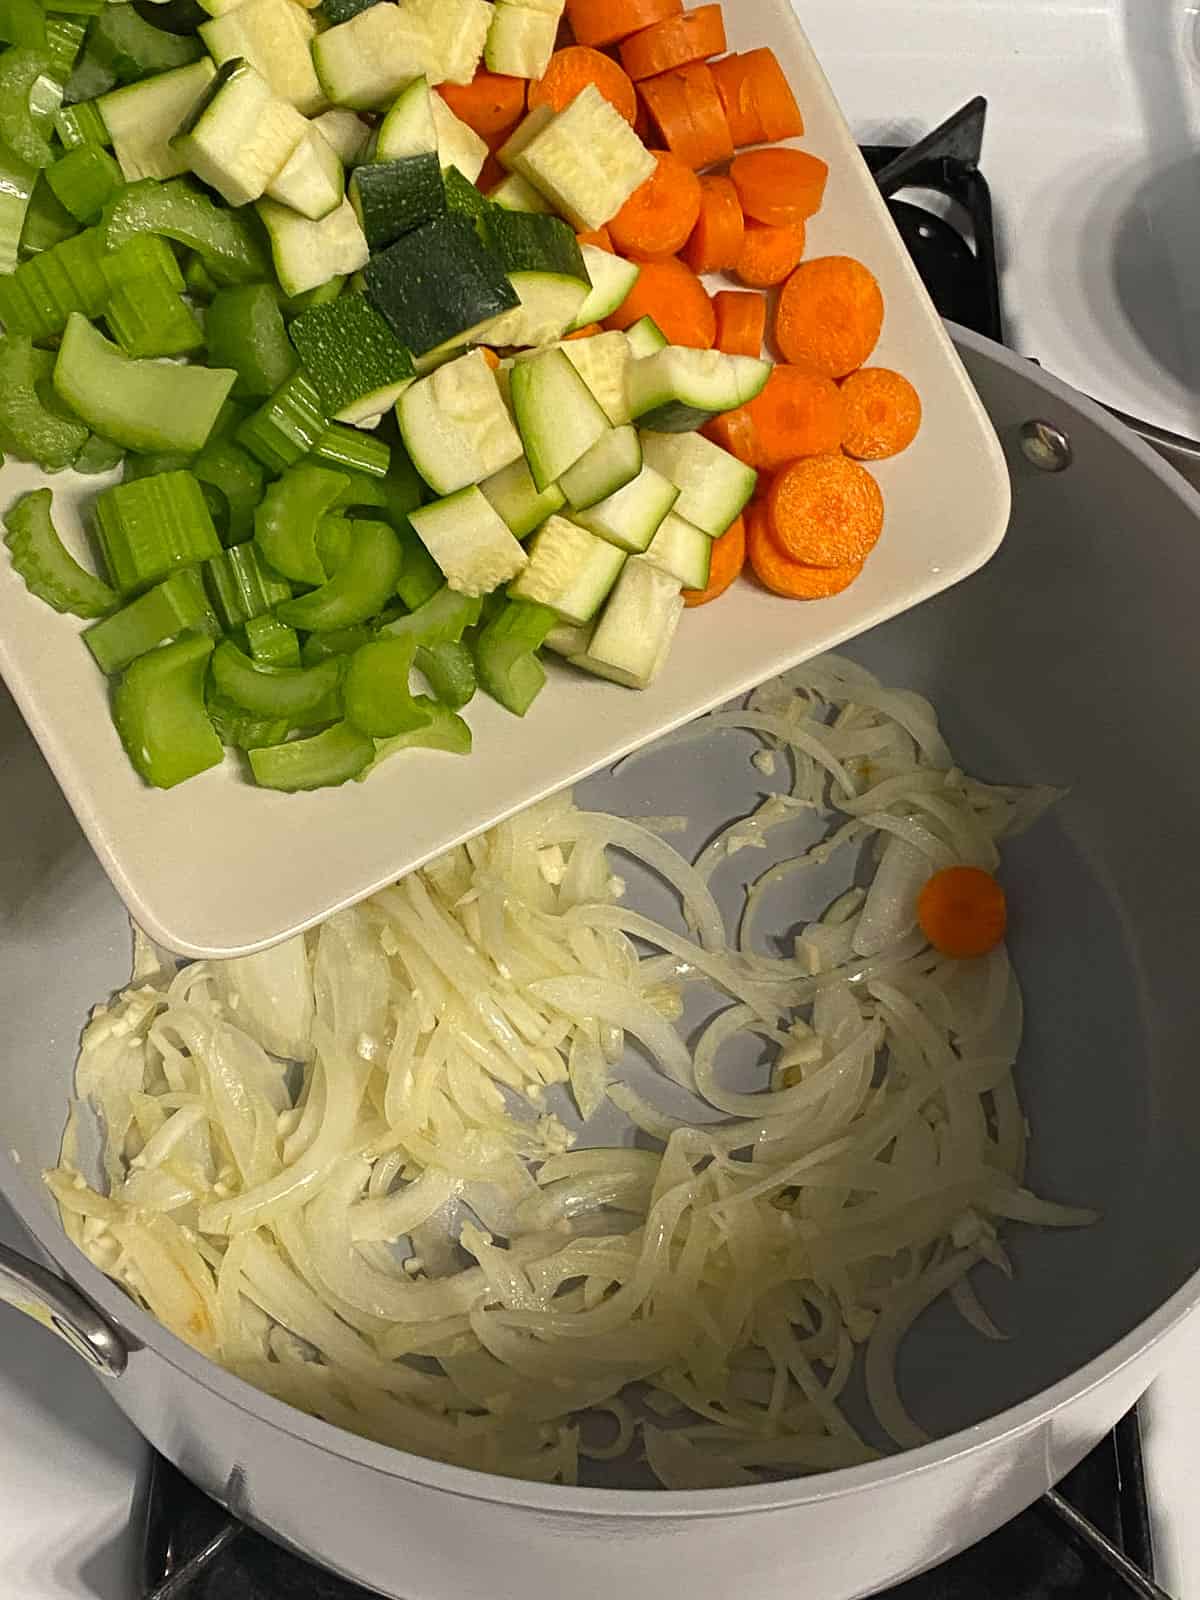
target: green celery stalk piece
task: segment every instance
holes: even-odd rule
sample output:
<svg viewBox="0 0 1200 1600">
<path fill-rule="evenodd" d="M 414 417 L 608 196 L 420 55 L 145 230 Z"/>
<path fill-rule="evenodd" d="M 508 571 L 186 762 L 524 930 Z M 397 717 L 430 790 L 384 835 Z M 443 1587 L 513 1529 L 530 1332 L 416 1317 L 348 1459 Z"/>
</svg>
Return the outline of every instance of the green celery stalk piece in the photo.
<svg viewBox="0 0 1200 1600">
<path fill-rule="evenodd" d="M 250 415 L 237 429 L 237 440 L 273 473 L 282 473 L 286 468 L 299 462 L 312 451 L 325 432 L 328 422 L 315 389 L 304 373 L 297 369 L 261 407 Z"/>
<path fill-rule="evenodd" d="M 190 635 L 138 657 L 126 670 L 113 693 L 113 715 L 121 740 L 133 765 L 146 782 L 154 787 L 170 788 L 214 766 L 223 760 L 223 747 L 208 716 L 205 704 L 205 681 L 214 643 L 209 637 Z"/>
<path fill-rule="evenodd" d="M 187 291 L 194 300 L 209 303 L 219 291 L 219 286 L 209 273 L 202 259 L 195 252 L 189 252 L 184 268 L 185 283 Z"/>
<path fill-rule="evenodd" d="M 207 695 L 207 711 L 217 733 L 223 744 L 247 752 L 261 747 L 279 744 L 286 739 L 291 729 L 287 719 L 260 718 L 229 701 L 214 690 L 210 683 Z"/>
<path fill-rule="evenodd" d="M 222 543 L 227 546 L 239 545 L 253 537 L 255 512 L 263 496 L 264 475 L 260 464 L 232 440 L 213 437 L 201 452 L 190 460 L 190 469 L 208 492 L 215 491 L 220 503 L 220 512 L 214 517 Z"/>
<path fill-rule="evenodd" d="M 278 619 L 305 632 L 327 632 L 364 622 L 379 614 L 395 592 L 403 564 L 403 551 L 398 537 L 388 524 L 364 519 L 353 522 L 352 544 L 347 557 L 327 583 L 310 593 L 286 602 L 275 608 Z"/>
<path fill-rule="evenodd" d="M 37 169 L 48 167 L 54 159 L 54 152 L 48 138 L 39 126 L 31 107 L 31 97 L 39 80 L 49 74 L 51 63 L 45 50 L 15 46 L 0 54 L 0 144 L 13 156 Z"/>
<path fill-rule="evenodd" d="M 89 50 L 95 60 L 113 73 L 119 83 L 132 83 L 154 74 L 180 67 L 200 58 L 204 52 L 203 42 L 197 36 L 168 33 L 144 20 L 132 4 L 107 3 L 93 25 L 89 39 Z"/>
<path fill-rule="evenodd" d="M 367 508 L 387 512 L 389 508 L 389 498 L 384 484 L 376 477 L 347 468 L 339 468 L 340 474 L 347 479 L 347 487 L 340 493 L 331 510 L 343 510 Z"/>
<path fill-rule="evenodd" d="M 62 399 L 95 431 L 129 449 L 145 451 L 166 450 L 199 451 L 205 444 L 236 376 L 232 371 L 133 359 L 107 340 L 80 313 L 71 313 L 54 370 L 54 388 Z"/>
<path fill-rule="evenodd" d="M 158 274 L 148 274 L 118 285 L 109 300 L 103 313 L 111 331 L 126 354 L 136 358 L 179 355 L 201 348 L 205 342 L 205 333 L 195 313 L 167 279 Z"/>
<path fill-rule="evenodd" d="M 327 578 L 332 578 L 349 556 L 354 534 L 352 518 L 335 515 L 325 515 L 318 522 L 315 544 L 316 553 Z"/>
<path fill-rule="evenodd" d="M 255 662 L 227 639 L 217 646 L 212 659 L 213 682 L 218 692 L 233 703 L 262 717 L 285 719 L 295 725 L 312 713 L 339 687 L 343 671 L 341 659 L 332 657 L 310 668 L 273 667 Z"/>
<path fill-rule="evenodd" d="M 360 624 L 345 629 L 309 635 L 301 649 L 301 661 L 304 666 L 312 666 L 332 656 L 346 656 L 352 654 L 363 645 L 378 637 L 378 630 L 370 625 Z"/>
<path fill-rule="evenodd" d="M 114 158 L 105 150 L 95 145 L 85 144 L 66 152 L 46 170 L 46 182 L 65 210 L 81 223 L 91 223 L 97 219 L 103 207 L 123 182 L 121 172 Z"/>
<path fill-rule="evenodd" d="M 248 619 L 245 629 L 252 659 L 258 665 L 299 668 L 301 664 L 300 641 L 295 631 L 268 614 Z"/>
<path fill-rule="evenodd" d="M 405 517 L 400 532 L 404 553 L 404 565 L 397 589 L 400 599 L 413 613 L 422 607 L 445 587 L 444 575 Z"/>
<path fill-rule="evenodd" d="M 39 256 L 79 233 L 80 225 L 61 204 L 50 187 L 44 172 L 38 173 L 25 213 L 20 236 L 19 247 L 22 266 L 26 265 L 31 257 Z M 12 332 L 11 319 L 6 309 L 4 319 Z M 38 333 L 41 329 L 25 327 L 17 330 Z"/>
<path fill-rule="evenodd" d="M 313 454 L 319 459 L 333 466 L 361 472 L 385 479 L 390 465 L 390 448 L 385 442 L 355 428 L 334 422 L 330 424 L 313 449 Z"/>
<path fill-rule="evenodd" d="M 110 675 L 122 670 L 140 656 L 181 634 L 192 631 L 215 637 L 219 635 L 219 625 L 208 601 L 198 569 L 188 568 L 177 572 L 121 609 L 85 631 L 84 638 L 102 672 Z"/>
<path fill-rule="evenodd" d="M 0 0 L 0 39 L 8 44 L 20 46 L 41 52 L 46 49 L 46 29 L 44 12 L 35 0 Z"/>
<path fill-rule="evenodd" d="M 233 368 L 238 374 L 233 393 L 238 397 L 261 399 L 272 395 L 291 375 L 298 363 L 287 334 L 275 290 L 265 282 L 223 288 L 214 295 L 206 317 L 205 332 L 211 362 Z"/>
<path fill-rule="evenodd" d="M 435 594 L 408 615 L 388 624 L 385 631 L 390 637 L 411 638 L 416 645 L 431 648 L 443 644 L 458 644 L 466 630 L 479 622 L 483 603 L 481 599 L 462 595 L 450 589 L 443 581 Z"/>
<path fill-rule="evenodd" d="M 67 15 L 60 13 L 45 17 L 46 52 L 50 60 L 50 75 L 64 87 L 70 78 L 86 38 L 89 24 L 82 16 Z M 58 110 L 54 117 L 56 132 L 58 124 Z"/>
<path fill-rule="evenodd" d="M 254 617 L 263 615 L 291 595 L 291 585 L 262 562 L 252 541 L 229 548 L 204 564 L 205 582 L 217 613 L 224 627 L 230 631 L 245 624 Z"/>
<path fill-rule="evenodd" d="M 339 723 L 311 737 L 249 752 L 249 760 L 256 782 L 263 787 L 292 792 L 338 786 L 357 777 L 375 757 L 375 742 L 345 721 Z"/>
<path fill-rule="evenodd" d="M 427 712 L 416 703 L 410 688 L 410 678 L 416 646 L 412 639 L 383 638 L 362 646 L 350 659 L 343 688 L 346 717 L 351 724 L 374 738 L 387 738 L 426 726 L 429 720 Z"/>
<path fill-rule="evenodd" d="M 13 567 L 31 593 L 60 613 L 69 613 L 85 618 L 104 617 L 119 603 L 116 593 L 109 585 L 77 563 L 62 543 L 52 520 L 52 494 L 47 488 L 21 495 L 4 516 L 5 538 Z"/>
<path fill-rule="evenodd" d="M 62 106 L 55 116 L 55 129 L 64 148 L 71 149 L 87 144 L 106 146 L 111 144 L 111 138 L 101 113 L 91 101 L 84 101 L 80 103 Z"/>
<path fill-rule="evenodd" d="M 476 692 L 477 678 L 474 661 L 468 647 L 462 642 L 445 641 L 431 646 L 421 646 L 416 650 L 415 665 L 423 673 L 437 701 L 457 711 L 470 702 Z"/>
<path fill-rule="evenodd" d="M 275 570 L 295 582 L 316 587 L 324 584 L 331 573 L 323 564 L 317 550 L 316 538 L 319 523 L 349 484 L 344 474 L 302 462 L 287 469 L 279 480 L 269 487 L 254 516 L 254 536 L 263 556 Z"/>
<path fill-rule="evenodd" d="M 427 696 L 416 696 L 416 704 L 428 714 L 429 720 L 425 727 L 376 742 L 374 760 L 358 776 L 358 781 L 364 781 L 389 757 L 402 751 L 421 748 L 468 756 L 472 748 L 472 737 L 470 727 L 460 715 Z"/>
<path fill-rule="evenodd" d="M 479 686 L 513 714 L 523 717 L 546 683 L 546 673 L 536 653 L 559 618 L 548 607 L 517 600 L 507 602 L 480 631 L 473 643 Z"/>
<path fill-rule="evenodd" d="M 38 392 L 38 381 L 43 372 L 46 353 L 34 350 L 31 339 L 23 334 L 11 334 L 0 340 L 0 447 L 7 453 L 36 463 L 48 472 L 60 471 L 71 464 L 87 442 L 89 430 L 85 423 L 52 409 Z"/>
<path fill-rule="evenodd" d="M 136 234 L 149 233 L 167 237 L 198 253 L 212 277 L 223 284 L 272 280 L 270 259 L 260 232 L 249 214 L 218 206 L 185 177 L 163 182 L 149 178 L 125 186 L 106 207 L 102 224 L 109 249 L 116 249 Z"/>
<path fill-rule="evenodd" d="M 13 272 L 18 264 L 20 244 L 33 192 L 39 177 L 36 170 L 4 152 L 0 152 L 0 273 L 8 274 Z"/>
<path fill-rule="evenodd" d="M 124 595 L 139 592 L 167 577 L 172 571 L 218 556 L 222 550 L 199 483 L 190 472 L 180 470 L 120 483 L 101 492 L 94 504 L 95 527 L 111 580 Z"/>
<path fill-rule="evenodd" d="M 72 464 L 73 471 L 81 475 L 97 475 L 107 473 L 121 463 L 124 453 L 121 447 L 97 434 L 90 434 L 87 441 Z"/>
</svg>

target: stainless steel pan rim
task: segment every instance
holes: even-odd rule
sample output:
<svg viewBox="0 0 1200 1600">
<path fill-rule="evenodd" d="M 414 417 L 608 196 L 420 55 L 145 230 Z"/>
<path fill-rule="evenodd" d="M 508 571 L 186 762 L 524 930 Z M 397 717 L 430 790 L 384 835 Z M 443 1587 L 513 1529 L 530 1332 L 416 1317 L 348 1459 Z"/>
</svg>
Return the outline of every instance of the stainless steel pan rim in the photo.
<svg viewBox="0 0 1200 1600">
<path fill-rule="evenodd" d="M 170 1334 L 90 1264 L 57 1227 L 6 1150 L 0 1153 L 0 1191 L 48 1255 L 109 1320 L 132 1352 L 146 1345 L 182 1376 L 288 1436 L 397 1482 L 410 1482 L 468 1500 L 512 1505 L 543 1513 L 622 1520 L 713 1519 L 811 1505 L 900 1484 L 1033 1431 L 1056 1412 L 1082 1398 L 1159 1344 L 1200 1304 L 1200 1271 L 1192 1275 L 1154 1312 L 1114 1344 L 1061 1381 L 976 1425 L 875 1463 L 756 1487 L 685 1492 L 594 1489 L 532 1483 L 451 1466 L 360 1438 L 295 1410 L 232 1376 Z M 1084 416 L 1185 502 L 1200 523 L 1200 496 L 1148 446 L 1097 404 L 1006 349 L 952 324 L 954 342 L 972 353 L 1031 379 L 1042 393 Z"/>
</svg>

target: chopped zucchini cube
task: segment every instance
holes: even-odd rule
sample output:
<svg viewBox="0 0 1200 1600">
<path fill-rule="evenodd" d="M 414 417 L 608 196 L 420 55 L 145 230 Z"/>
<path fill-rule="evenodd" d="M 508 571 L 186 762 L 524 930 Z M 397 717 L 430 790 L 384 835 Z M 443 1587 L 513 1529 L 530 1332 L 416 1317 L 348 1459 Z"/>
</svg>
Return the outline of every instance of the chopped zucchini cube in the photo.
<svg viewBox="0 0 1200 1600">
<path fill-rule="evenodd" d="M 350 182 L 350 197 L 371 251 L 383 249 L 414 229 L 445 213 L 447 201 L 439 160 L 435 153 L 422 153 L 391 161 L 366 163 L 356 168 Z"/>
<path fill-rule="evenodd" d="M 549 12 L 538 11 L 506 0 L 499 0 L 495 7 L 484 53 L 485 64 L 490 72 L 529 79 L 538 79 L 545 73 L 554 51 L 559 19 Z"/>
<path fill-rule="evenodd" d="M 499 264 L 484 247 L 469 219 L 448 214 L 401 238 L 388 249 L 373 256 L 364 269 L 365 294 L 391 325 L 398 339 L 418 358 L 455 339 L 465 340 L 520 302 Z"/>
<path fill-rule="evenodd" d="M 645 551 L 678 498 L 679 490 L 652 467 L 644 464 L 642 470 L 635 479 L 606 498 L 586 509 L 574 513 L 574 519 L 590 531 L 629 552 L 638 553 Z"/>
<path fill-rule="evenodd" d="M 481 173 L 489 152 L 486 142 L 453 112 L 441 95 L 434 93 L 430 97 L 431 113 L 435 129 L 438 154 L 443 168 L 455 167 L 473 185 Z"/>
<path fill-rule="evenodd" d="M 631 421 L 629 380 L 633 359 L 626 336 L 620 332 L 613 331 L 598 334 L 588 338 L 564 342 L 560 348 L 587 386 L 614 427 L 624 426 Z"/>
<path fill-rule="evenodd" d="M 516 364 L 510 376 L 510 391 L 515 417 L 535 484 L 541 490 L 560 479 L 596 442 L 609 428 L 605 414 L 561 349 L 549 349 Z"/>
<path fill-rule="evenodd" d="M 552 515 L 530 541 L 528 566 L 509 587 L 508 596 L 548 606 L 567 623 L 583 625 L 594 617 L 616 581 L 626 558 L 622 551 L 561 516 Z"/>
<path fill-rule="evenodd" d="M 565 496 L 557 485 L 551 484 L 543 491 L 539 491 L 533 481 L 527 462 L 523 456 L 479 484 L 482 492 L 519 540 L 525 539 L 554 513 L 562 509 L 565 503 Z"/>
<path fill-rule="evenodd" d="M 406 0 L 405 12 L 421 23 L 429 39 L 431 71 L 430 83 L 449 82 L 459 85 L 470 84 L 482 59 L 491 26 L 494 8 L 487 0 Z"/>
<path fill-rule="evenodd" d="M 326 103 L 313 66 L 311 46 L 317 30 L 307 11 L 293 0 L 244 0 L 200 27 L 198 31 L 217 65 L 242 57 L 260 73 L 277 97 L 287 101 L 307 117 L 321 111 Z"/>
<path fill-rule="evenodd" d="M 679 582 L 642 556 L 629 557 L 595 628 L 585 655 L 572 656 L 573 663 L 593 673 L 632 688 L 647 689 L 664 666 L 684 609 Z"/>
<path fill-rule="evenodd" d="M 345 421 L 355 422 L 366 416 L 378 415 L 394 403 L 400 389 L 414 377 L 411 358 L 382 317 L 363 296 L 348 293 L 327 304 L 313 307 L 294 318 L 289 329 L 291 340 L 328 413 Z"/>
<path fill-rule="evenodd" d="M 705 533 L 672 511 L 666 516 L 645 552 L 645 558 L 679 581 L 686 588 L 703 589 L 707 586 L 710 573 L 712 541 Z"/>
<path fill-rule="evenodd" d="M 695 525 L 711 538 L 717 538 L 727 530 L 754 494 L 758 474 L 700 433 L 658 433 L 644 431 L 641 436 L 644 459 L 680 489 L 680 497 L 674 508 L 676 515 Z"/>
<path fill-rule="evenodd" d="M 281 286 L 287 295 L 295 296 L 319 287 L 334 278 L 356 272 L 367 264 L 370 252 L 350 201 L 344 199 L 338 209 L 318 221 L 312 221 L 270 199 L 258 201 L 257 209 L 269 235 L 275 269 Z"/>
<path fill-rule="evenodd" d="M 644 429 L 665 433 L 687 432 L 698 428 L 717 415 L 747 403 L 761 392 L 770 374 L 771 364 L 751 357 L 726 355 L 718 351 L 667 346 L 657 353 L 635 361 L 630 374 L 631 412 Z"/>
<path fill-rule="evenodd" d="M 522 457 L 521 440 L 505 405 L 494 376 L 481 351 L 474 351 L 447 364 L 410 386 L 401 397 L 396 412 L 404 442 L 415 468 L 435 492 L 444 496 L 488 478 Z"/>
<path fill-rule="evenodd" d="M 168 179 L 188 171 L 187 158 L 169 143 L 217 73 L 213 63 L 206 58 L 111 91 L 94 101 L 113 140 L 114 153 L 127 183 L 143 178 Z"/>
<path fill-rule="evenodd" d="M 624 117 L 603 97 L 593 83 L 588 85 L 523 148 L 512 163 L 517 171 L 549 198 L 577 229 L 597 229 L 608 223 L 655 169 L 654 159 Z"/>
<path fill-rule="evenodd" d="M 528 563 L 526 553 L 477 486 L 472 486 L 410 513 L 412 526 L 444 574 L 450 589 L 471 596 L 486 595 L 518 575 Z"/>
<path fill-rule="evenodd" d="M 240 59 L 224 64 L 210 86 L 209 91 L 172 142 L 196 175 L 215 189 L 230 206 L 239 206 L 261 198 L 272 179 L 286 163 L 308 131 L 307 121 L 292 105 L 276 97 L 265 79 L 248 63 Z"/>
<path fill-rule="evenodd" d="M 349 20 L 320 33 L 311 45 L 314 67 L 324 93 L 335 104 L 363 111 L 382 108 L 410 83 L 430 70 L 430 42 L 423 25 L 393 3 L 374 4 Z"/>
<path fill-rule="evenodd" d="M 552 342 L 570 327 L 591 287 L 579 245 L 571 229 L 556 216 L 491 208 L 480 219 L 480 229 L 485 243 L 501 263 L 522 304 L 487 331 L 486 342 L 494 346 L 540 346 Z"/>
<path fill-rule="evenodd" d="M 400 92 L 379 127 L 375 152 L 376 160 L 385 161 L 438 150 L 431 95 L 426 77 L 420 76 Z"/>
<path fill-rule="evenodd" d="M 311 220 L 319 220 L 337 209 L 344 198 L 342 161 L 317 127 L 311 124 L 291 156 L 267 186 L 266 195 Z"/>
</svg>

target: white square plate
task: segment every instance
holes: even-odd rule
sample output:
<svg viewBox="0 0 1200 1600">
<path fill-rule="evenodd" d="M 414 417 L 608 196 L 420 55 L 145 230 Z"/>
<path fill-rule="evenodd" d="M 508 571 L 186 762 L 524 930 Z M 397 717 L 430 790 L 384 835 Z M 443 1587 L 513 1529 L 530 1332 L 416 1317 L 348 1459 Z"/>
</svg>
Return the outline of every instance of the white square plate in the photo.
<svg viewBox="0 0 1200 1600">
<path fill-rule="evenodd" d="M 469 759 L 423 751 L 395 758 L 368 781 L 310 795 L 287 796 L 255 789 L 234 760 L 167 793 L 145 788 L 125 758 L 109 714 L 107 687 L 76 635 L 82 629 L 29 595 L 6 561 L 0 561 L 0 668 L 101 862 L 136 920 L 159 942 L 183 954 L 229 956 L 267 945 L 361 898 L 455 843 L 766 679 L 922 601 L 972 573 L 994 553 L 1007 527 L 1011 495 L 1003 456 L 992 427 L 902 245 L 787 0 L 738 0 L 725 7 L 732 51 L 772 45 L 797 94 L 807 124 L 803 146 L 829 161 L 831 174 L 825 206 L 810 227 L 807 257 L 846 253 L 865 261 L 881 282 L 888 312 L 874 361 L 905 371 L 921 392 L 925 413 L 923 431 L 909 452 L 877 468 L 887 505 L 887 528 L 862 577 L 840 597 L 807 605 L 773 597 L 750 582 L 739 582 L 720 602 L 685 615 L 668 668 L 650 692 L 631 692 L 554 664 L 546 690 L 522 722 L 480 695 L 469 709 L 476 749 Z M 78 554 L 86 547 L 80 512 L 102 482 L 65 474 L 48 481 L 35 468 L 7 465 L 0 481 L 4 506 L 27 489 L 53 483 L 57 526 Z"/>
</svg>

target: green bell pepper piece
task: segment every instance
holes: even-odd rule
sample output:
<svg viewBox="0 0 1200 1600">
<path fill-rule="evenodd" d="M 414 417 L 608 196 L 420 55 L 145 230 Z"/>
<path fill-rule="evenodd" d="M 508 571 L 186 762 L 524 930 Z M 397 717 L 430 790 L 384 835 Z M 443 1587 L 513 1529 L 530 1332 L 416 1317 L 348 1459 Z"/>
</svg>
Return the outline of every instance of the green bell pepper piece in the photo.
<svg viewBox="0 0 1200 1600">
<path fill-rule="evenodd" d="M 404 750 L 422 748 L 469 756 L 472 746 L 471 729 L 461 716 L 427 696 L 416 696 L 416 705 L 427 713 L 429 720 L 426 726 L 385 740 L 376 741 L 374 761 L 359 776 L 358 781 L 364 781 L 390 756 Z"/>
<path fill-rule="evenodd" d="M 427 726 L 429 715 L 416 702 L 409 686 L 416 645 L 412 639 L 384 638 L 362 646 L 350 659 L 343 690 L 346 717 L 349 722 L 374 738 L 386 738 Z"/>
<path fill-rule="evenodd" d="M 30 337 L 11 333 L 0 341 L 0 448 L 22 459 L 35 462 L 48 472 L 60 471 L 71 464 L 87 442 L 89 430 L 85 423 L 62 414 L 57 407 L 52 408 L 38 392 L 38 380 L 44 378 L 47 353 L 35 351 Z"/>
<path fill-rule="evenodd" d="M 187 632 L 203 633 L 215 638 L 220 635 L 220 627 L 208 601 L 198 568 L 188 568 L 177 572 L 120 610 L 85 631 L 84 638 L 102 672 L 113 674 L 156 647 Z"/>
<path fill-rule="evenodd" d="M 254 516 L 254 538 L 263 555 L 273 568 L 295 582 L 316 587 L 324 584 L 333 571 L 323 564 L 316 547 L 318 527 L 324 515 L 348 486 L 348 480 L 344 474 L 302 462 L 287 469 L 279 480 L 269 487 Z"/>
<path fill-rule="evenodd" d="M 444 705 L 457 710 L 469 703 L 477 689 L 477 678 L 474 661 L 468 647 L 462 642 L 445 641 L 431 646 L 419 646 L 416 652 L 415 665 L 424 675 L 437 700 Z"/>
<path fill-rule="evenodd" d="M 358 776 L 374 760 L 375 742 L 346 722 L 340 722 L 312 737 L 249 752 L 249 760 L 254 777 L 260 786 L 291 792 L 338 786 Z"/>
<path fill-rule="evenodd" d="M 240 283 L 267 280 L 272 271 L 262 238 L 247 213 L 218 207 L 209 197 L 182 177 L 163 182 L 148 178 L 132 183 L 119 192 L 105 209 L 103 223 L 108 248 L 115 249 L 135 235 L 145 233 L 160 235 L 182 244 L 198 254 L 212 277 L 220 283 Z"/>
<path fill-rule="evenodd" d="M 379 614 L 395 592 L 403 562 L 403 552 L 398 536 L 388 524 L 360 519 L 352 524 L 353 534 L 349 555 L 328 582 L 310 593 L 276 607 L 276 617 L 289 625 L 308 632 L 327 632 L 364 622 Z"/>
<path fill-rule="evenodd" d="M 493 698 L 515 715 L 523 717 L 547 681 L 545 671 L 536 653 L 559 618 L 548 607 L 517 600 L 507 602 L 476 636 L 473 647 L 479 684 Z"/>
<path fill-rule="evenodd" d="M 214 766 L 223 760 L 223 748 L 205 708 L 205 680 L 214 642 L 208 637 L 190 635 L 135 659 L 120 679 L 113 696 L 113 712 L 117 730 L 132 764 L 148 784 L 168 789 Z"/>
<path fill-rule="evenodd" d="M 332 658 L 311 668 L 270 667 L 255 662 L 229 641 L 223 641 L 215 650 L 212 661 L 212 674 L 215 687 L 222 696 L 259 716 L 287 720 L 297 726 L 313 713 L 340 684 L 343 668 L 340 658 Z"/>
<path fill-rule="evenodd" d="M 46 51 L 22 46 L 15 46 L 0 54 L 0 143 L 13 155 L 37 170 L 49 166 L 54 159 L 54 151 L 31 105 L 31 97 L 40 78 L 47 77 L 51 64 Z"/>
<path fill-rule="evenodd" d="M 101 617 L 114 610 L 119 598 L 110 586 L 78 564 L 63 545 L 52 520 L 52 494 L 47 488 L 21 495 L 4 516 L 5 540 L 13 567 L 31 593 L 57 611 L 87 618 Z"/>
<path fill-rule="evenodd" d="M 234 387 L 234 396 L 261 399 L 271 396 L 299 365 L 287 335 L 275 291 L 264 282 L 221 289 L 212 300 L 204 323 L 210 362 L 235 369 L 239 377 Z"/>
</svg>

